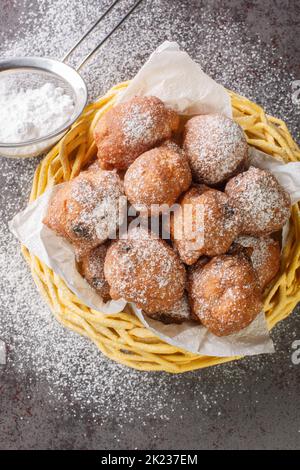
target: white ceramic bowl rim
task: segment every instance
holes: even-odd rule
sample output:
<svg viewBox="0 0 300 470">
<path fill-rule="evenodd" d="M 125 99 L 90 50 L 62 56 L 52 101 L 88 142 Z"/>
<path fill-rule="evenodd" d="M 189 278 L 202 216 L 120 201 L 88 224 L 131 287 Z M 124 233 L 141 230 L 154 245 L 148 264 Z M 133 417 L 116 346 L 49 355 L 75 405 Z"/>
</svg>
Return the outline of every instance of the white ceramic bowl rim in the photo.
<svg viewBox="0 0 300 470">
<path fill-rule="evenodd" d="M 74 92 L 74 98 L 75 110 L 68 122 L 58 129 L 44 136 L 39 138 L 17 143 L 0 142 L 0 148 L 17 148 L 24 147 L 46 141 L 55 137 L 61 134 L 71 126 L 81 114 L 87 102 L 87 88 L 85 82 L 76 70 L 69 66 L 57 60 L 49 58 L 31 57 L 18 57 L 11 59 L 0 59 L 0 78 L 2 72 L 7 72 L 15 70 L 20 70 L 25 72 L 31 70 L 49 73 L 66 82 Z"/>
</svg>

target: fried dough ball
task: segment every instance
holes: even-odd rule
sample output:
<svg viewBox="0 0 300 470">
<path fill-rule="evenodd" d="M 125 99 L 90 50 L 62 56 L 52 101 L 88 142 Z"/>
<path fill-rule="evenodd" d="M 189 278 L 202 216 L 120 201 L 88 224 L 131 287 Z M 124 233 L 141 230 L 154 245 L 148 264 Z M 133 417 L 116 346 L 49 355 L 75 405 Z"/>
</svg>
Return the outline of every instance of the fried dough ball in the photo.
<svg viewBox="0 0 300 470">
<path fill-rule="evenodd" d="M 110 109 L 98 122 L 94 131 L 94 136 L 96 144 L 98 148 L 98 157 L 102 168 L 108 170 L 115 168 L 120 169 L 127 169 L 132 162 L 140 155 L 158 144 L 164 140 L 169 139 L 174 131 L 176 131 L 179 125 L 179 118 L 175 111 L 166 108 L 162 101 L 153 96 L 145 97 L 136 96 L 124 103 L 119 104 Z"/>
<path fill-rule="evenodd" d="M 189 288 L 190 302 L 193 312 L 207 329 L 217 336 L 226 336 L 239 331 L 249 325 L 261 311 L 262 307 L 261 293 L 258 284 L 255 272 L 248 258 L 243 255 L 238 254 L 236 255 L 224 255 L 218 256 L 209 261 L 205 266 L 200 266 L 196 269 L 191 270 L 189 277 Z"/>
<path fill-rule="evenodd" d="M 239 209 L 243 220 L 242 233 L 252 235 L 262 235 L 271 233 L 282 228 L 289 218 L 291 202 L 289 194 L 282 188 L 274 176 L 268 171 L 253 167 L 248 170 L 238 175 L 231 179 L 227 184 L 225 190 L 233 205 Z"/>
<path fill-rule="evenodd" d="M 121 239 L 113 243 L 108 250 L 104 267 L 105 276 L 110 286 L 110 294 L 113 299 L 123 298 L 129 301 L 133 302 L 147 313 L 151 313 L 163 311 L 170 309 L 182 296 L 184 292 L 186 277 L 185 269 L 179 258 L 164 240 L 151 238 L 149 232 L 142 228 L 135 228 L 129 231 L 127 239 Z"/>
<path fill-rule="evenodd" d="M 195 320 L 191 312 L 187 294 L 184 293 L 183 297 L 178 301 L 174 305 L 174 306 L 164 312 L 160 312 L 148 314 L 149 317 L 155 320 L 160 321 L 165 324 L 180 324 L 186 321 L 191 321 Z"/>
<path fill-rule="evenodd" d="M 247 161 L 248 155 L 248 151 L 247 142 L 242 128 L 235 122 L 231 119 L 220 114 L 206 114 L 208 115 L 195 116 L 188 121 L 185 126 L 183 147 L 188 158 L 192 170 L 193 178 L 196 182 L 203 183 L 210 185 L 216 185 L 226 180 L 243 169 Z"/>
<path fill-rule="evenodd" d="M 90 249 L 100 244 L 115 234 L 119 223 L 125 215 L 125 210 L 126 200 L 123 189 L 123 184 L 115 171 L 111 172 L 99 170 L 100 171 L 85 171 L 59 189 L 50 202 L 46 216 L 43 221 L 50 229 L 54 230 L 57 234 L 66 238 L 73 243 L 80 246 L 81 250 L 85 246 Z"/>
<path fill-rule="evenodd" d="M 227 196 L 222 192 L 212 189 L 208 189 L 204 186 L 190 188 L 181 199 L 179 208 L 174 213 L 171 220 L 171 235 L 175 247 L 178 251 L 180 257 L 186 264 L 190 265 L 196 262 L 198 258 L 205 255 L 210 257 L 225 253 L 229 248 L 239 232 L 240 226 L 240 220 L 238 211 L 231 206 Z"/>
<path fill-rule="evenodd" d="M 269 284 L 279 271 L 280 265 L 280 247 L 278 242 L 272 238 L 267 236 L 258 237 L 246 236 L 239 236 L 234 242 L 230 250 L 231 253 L 244 252 L 250 259 L 258 278 L 258 283 L 262 290 Z"/>
<path fill-rule="evenodd" d="M 46 215 L 43 220 L 43 222 L 47 227 L 56 232 L 56 234 L 65 238 L 70 241 L 67 231 L 67 213 L 66 208 L 68 199 L 70 192 L 70 187 L 69 183 L 66 183 L 55 190 L 49 202 Z"/>
<path fill-rule="evenodd" d="M 125 175 L 124 182 L 125 192 L 130 202 L 141 214 L 150 215 L 156 215 L 161 212 L 167 211 L 175 202 L 182 192 L 186 191 L 190 186 L 192 179 L 190 168 L 186 158 L 180 153 L 172 149 L 171 145 L 157 148 L 148 151 L 139 156 L 130 166 Z"/>
<path fill-rule="evenodd" d="M 104 262 L 108 247 L 107 242 L 89 251 L 86 255 L 82 257 L 79 264 L 80 272 L 85 279 L 97 292 L 103 300 L 106 303 L 110 298 L 109 292 L 110 288 L 105 278 L 104 273 Z"/>
<path fill-rule="evenodd" d="M 160 145 L 160 148 L 166 148 L 170 150 L 173 150 L 174 152 L 178 153 L 183 156 L 185 155 L 183 150 L 178 144 L 175 140 L 170 139 L 165 141 Z"/>
</svg>

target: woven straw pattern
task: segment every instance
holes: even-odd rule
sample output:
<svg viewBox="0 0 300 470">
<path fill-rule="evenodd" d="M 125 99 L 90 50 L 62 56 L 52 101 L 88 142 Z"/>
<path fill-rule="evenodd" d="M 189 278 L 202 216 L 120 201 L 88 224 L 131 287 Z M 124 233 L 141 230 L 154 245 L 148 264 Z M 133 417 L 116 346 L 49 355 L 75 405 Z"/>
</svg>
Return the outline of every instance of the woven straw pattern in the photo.
<svg viewBox="0 0 300 470">
<path fill-rule="evenodd" d="M 58 321 L 68 328 L 90 338 L 106 356 L 125 365 L 142 370 L 162 370 L 173 373 L 177 373 L 206 367 L 236 359 L 239 357 L 221 358 L 195 355 L 178 349 L 165 343 L 144 327 L 136 317 L 129 312 L 108 316 L 87 307 L 68 289 L 63 280 L 37 258 L 29 253 L 23 246 L 22 251 L 31 268 L 32 275 L 34 280 Z M 34 177 L 30 201 L 32 201 L 42 194 L 47 188 L 75 177 L 89 160 L 96 155 L 96 148 L 93 138 L 93 129 L 99 117 L 112 107 L 119 92 L 126 87 L 128 83 L 123 83 L 114 87 L 103 97 L 86 107 L 82 115 L 60 142 L 53 148 L 38 166 Z M 300 161 L 300 150 L 292 138 L 284 122 L 271 116 L 266 115 L 262 108 L 245 98 L 229 91 L 231 96 L 234 118 L 244 129 L 249 144 L 273 156 L 280 156 L 286 161 Z M 300 299 L 299 279 L 300 259 L 300 215 L 298 205 L 293 205 L 287 243 L 282 257 L 280 273 L 265 294 L 264 308 L 269 328 L 289 315 Z"/>
</svg>

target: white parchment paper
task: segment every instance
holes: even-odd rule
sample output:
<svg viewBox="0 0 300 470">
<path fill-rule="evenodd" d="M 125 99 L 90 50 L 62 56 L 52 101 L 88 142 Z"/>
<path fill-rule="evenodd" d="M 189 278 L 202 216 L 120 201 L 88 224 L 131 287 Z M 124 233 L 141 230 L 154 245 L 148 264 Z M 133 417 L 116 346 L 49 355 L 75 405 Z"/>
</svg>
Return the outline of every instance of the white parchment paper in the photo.
<svg viewBox="0 0 300 470">
<path fill-rule="evenodd" d="M 229 96 L 224 88 L 205 74 L 198 65 L 185 52 L 181 51 L 176 43 L 165 42 L 153 53 L 121 96 L 118 102 L 125 101 L 135 95 L 155 95 L 162 99 L 166 104 L 176 109 L 181 114 L 188 115 L 217 112 L 232 116 Z M 53 191 L 57 191 L 57 187 L 47 191 L 23 211 L 15 216 L 10 225 L 10 229 L 15 235 L 31 252 L 63 278 L 70 289 L 88 306 L 108 314 L 122 311 L 126 303 L 125 301 L 103 303 L 96 293 L 79 274 L 76 269 L 75 258 L 71 245 L 42 224 L 43 218 Z M 261 353 L 270 353 L 274 351 L 273 343 L 270 338 L 263 311 L 248 327 L 237 333 L 226 337 L 218 338 L 201 325 L 187 322 L 180 325 L 165 325 L 146 316 L 131 303 L 132 309 L 144 325 L 168 343 L 194 353 L 215 356 L 255 355 Z M 251 147 L 250 152 L 251 165 L 270 170 L 282 185 L 290 194 L 293 204 L 300 200 L 300 163 L 291 163 L 285 164 Z"/>
</svg>

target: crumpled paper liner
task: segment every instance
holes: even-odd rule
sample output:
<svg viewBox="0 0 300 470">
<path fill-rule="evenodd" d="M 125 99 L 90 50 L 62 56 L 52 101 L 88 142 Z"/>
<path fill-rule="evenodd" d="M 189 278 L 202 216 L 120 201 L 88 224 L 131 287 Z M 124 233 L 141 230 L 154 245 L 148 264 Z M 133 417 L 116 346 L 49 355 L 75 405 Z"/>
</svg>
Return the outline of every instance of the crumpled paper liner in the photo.
<svg viewBox="0 0 300 470">
<path fill-rule="evenodd" d="M 125 101 L 135 95 L 155 95 L 182 114 L 189 115 L 217 112 L 232 117 L 230 99 L 225 89 L 205 74 L 197 64 L 184 52 L 180 51 L 176 43 L 165 42 L 154 52 L 119 98 L 118 102 Z M 96 293 L 80 275 L 76 270 L 75 256 L 71 245 L 42 224 L 42 220 L 55 187 L 47 191 L 23 211 L 16 215 L 10 224 L 10 229 L 15 235 L 31 252 L 63 278 L 67 285 L 87 306 L 107 314 L 114 314 L 122 311 L 126 304 L 123 300 L 104 303 Z M 203 326 L 188 322 L 178 325 L 165 325 L 146 316 L 132 303 L 132 309 L 144 325 L 164 341 L 175 346 L 193 353 L 214 356 L 251 355 L 274 352 L 274 346 L 270 338 L 263 312 L 246 328 L 235 334 L 220 338 L 212 334 Z M 253 165 L 271 171 L 282 185 L 290 194 L 293 204 L 300 199 L 300 162 L 285 164 L 251 147 L 250 161 Z"/>
</svg>

